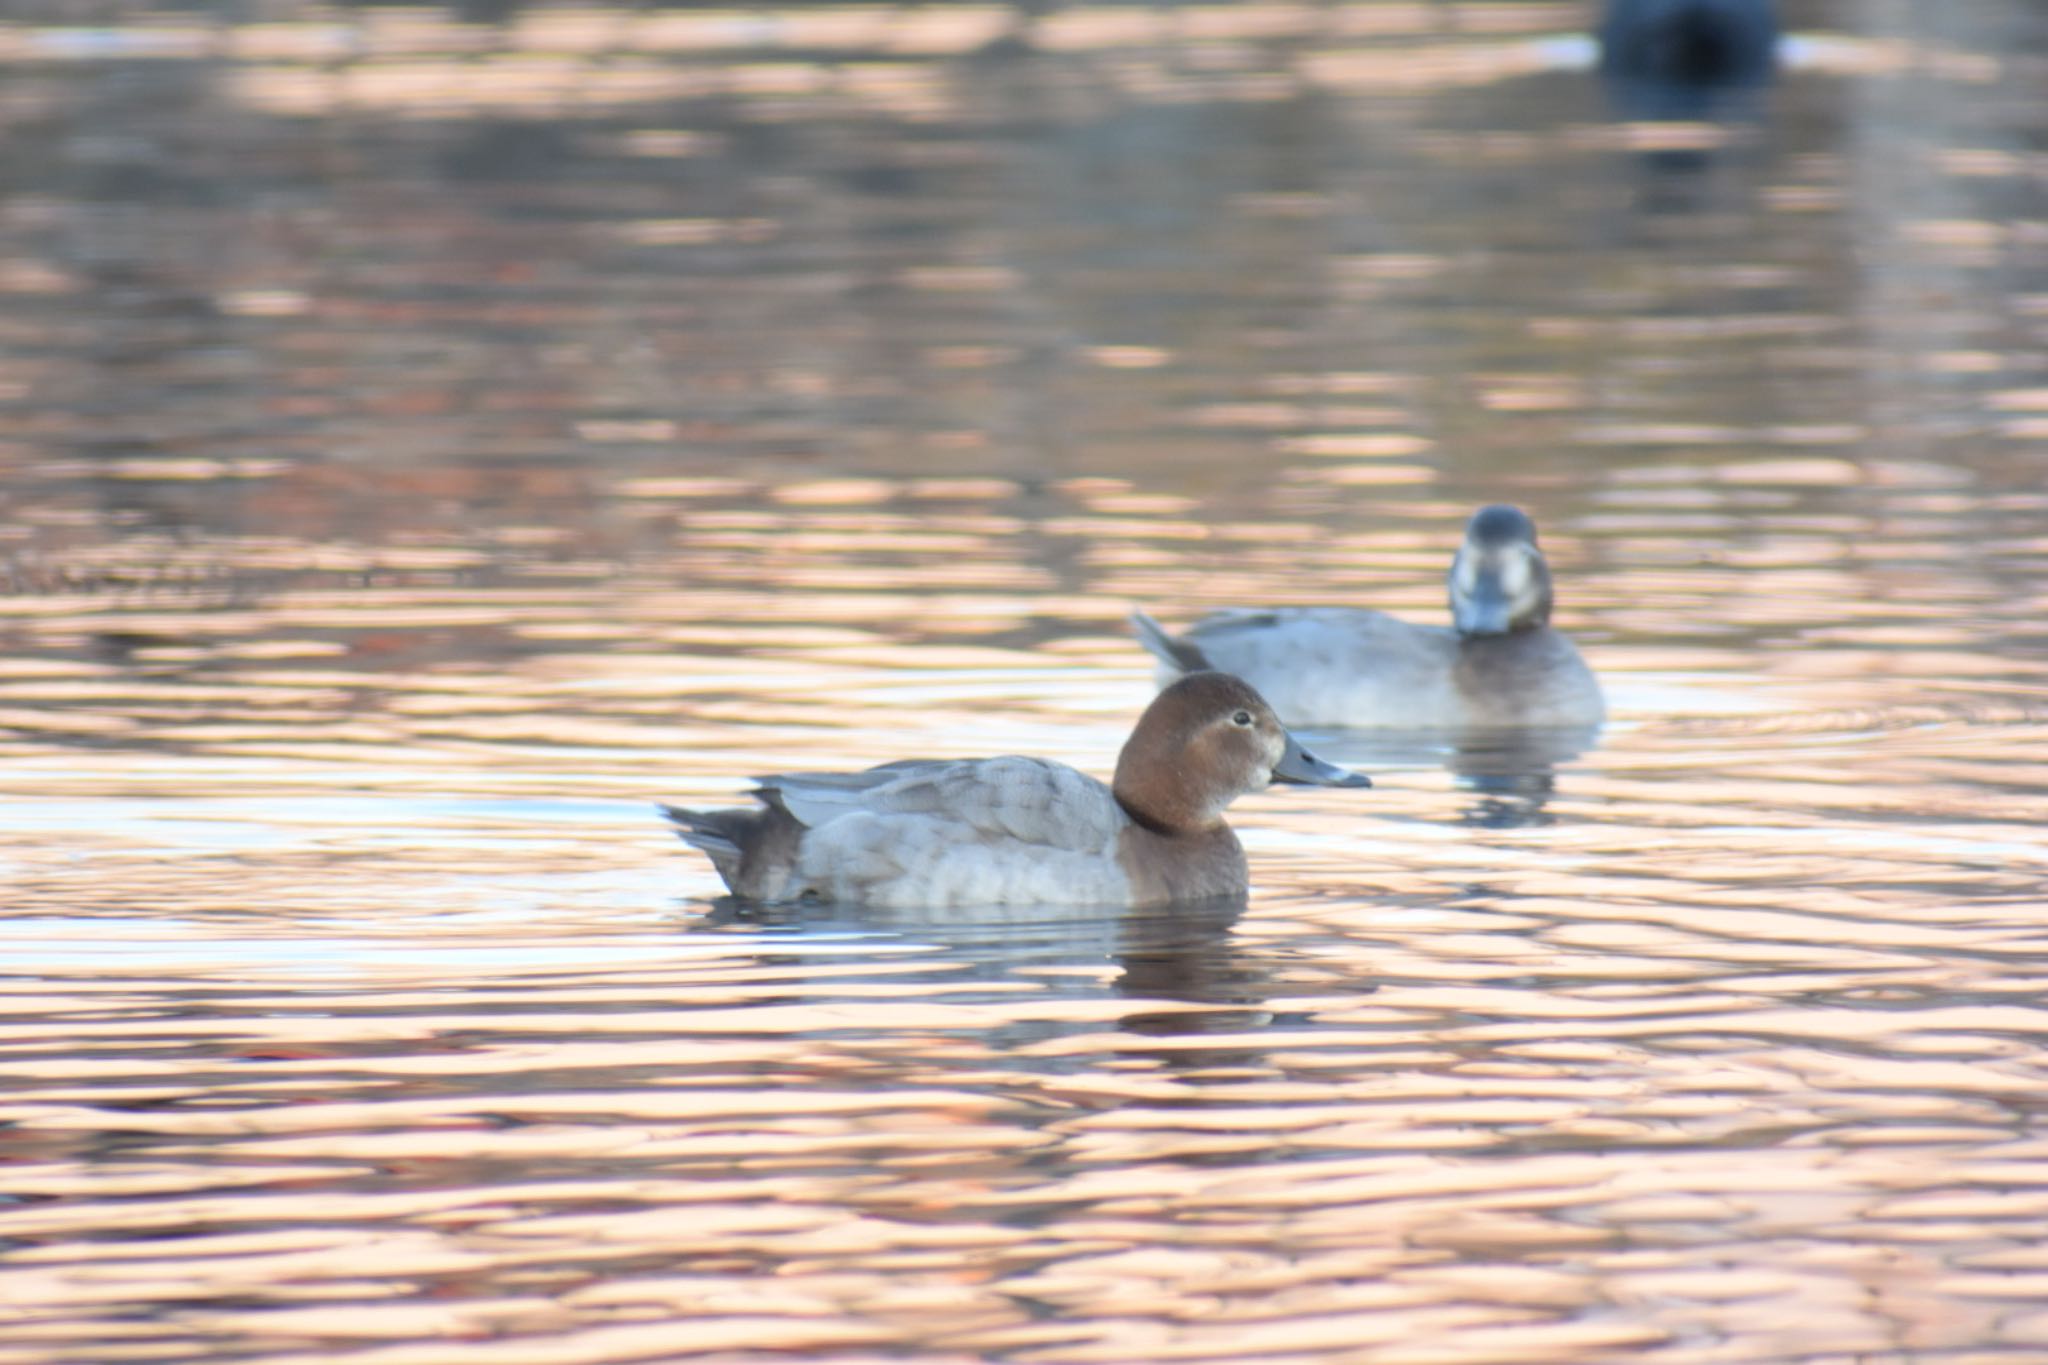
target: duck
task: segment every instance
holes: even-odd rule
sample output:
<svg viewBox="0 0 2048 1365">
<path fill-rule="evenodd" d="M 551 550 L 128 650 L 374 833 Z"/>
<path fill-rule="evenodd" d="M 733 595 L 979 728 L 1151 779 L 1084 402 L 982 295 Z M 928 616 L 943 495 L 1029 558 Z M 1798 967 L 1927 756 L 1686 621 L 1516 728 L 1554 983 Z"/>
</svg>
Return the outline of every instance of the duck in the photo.
<svg viewBox="0 0 2048 1365">
<path fill-rule="evenodd" d="M 1141 609 L 1130 617 L 1139 640 L 1157 659 L 1160 684 L 1199 670 L 1225 670 L 1243 678 L 1269 700 L 1283 724 L 1298 727 L 1459 730 L 1597 726 L 1606 712 L 1599 683 L 1571 640 L 1548 624 L 1553 605 L 1552 579 L 1531 518 L 1518 507 L 1496 503 L 1472 515 L 1448 576 L 1452 627 L 1410 623 L 1369 608 L 1329 607 L 1224 610 L 1210 615 L 1174 636 Z"/>
<path fill-rule="evenodd" d="M 1142 907 L 1243 896 L 1249 888 L 1245 853 L 1223 814 L 1234 799 L 1276 781 L 1353 788 L 1370 787 L 1369 777 L 1318 759 L 1293 740 L 1259 692 L 1237 677 L 1205 669 L 1176 679 L 1147 705 L 1120 754 L 1109 785 L 1062 763 L 1031 757 L 895 761 L 855 772 L 783 773 L 755 778 L 756 807 L 704 810 L 660 807 L 685 842 L 706 854 L 733 897 L 760 905 L 813 901 L 891 909 L 1036 904 Z"/>
<path fill-rule="evenodd" d="M 1610 0 L 1599 27 L 1600 67 L 1608 80 L 1696 90 L 1753 88 L 1768 81 L 1774 73 L 1779 29 L 1774 0 Z"/>
</svg>

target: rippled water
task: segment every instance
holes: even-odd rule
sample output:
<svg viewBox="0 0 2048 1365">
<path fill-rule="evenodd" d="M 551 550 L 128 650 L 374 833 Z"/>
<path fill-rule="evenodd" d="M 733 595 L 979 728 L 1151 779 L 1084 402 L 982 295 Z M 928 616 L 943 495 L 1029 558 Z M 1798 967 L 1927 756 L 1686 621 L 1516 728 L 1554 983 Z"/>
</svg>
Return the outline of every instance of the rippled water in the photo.
<svg viewBox="0 0 2048 1365">
<path fill-rule="evenodd" d="M 1578 4 L 770 8 L 87 8 L 41 0 L 0 23 L 0 869 L 0 1362 L 626 1361 L 2001 1362 L 2048 1359 L 2047 845 L 2048 361 L 2048 26 L 2031 4 L 1792 6 L 1793 69 L 1730 125 L 1616 123 L 1586 65 Z M 1135 604 L 1177 624 L 1218 605 L 1360 601 L 1433 621 L 1462 518 L 1489 499 L 1530 507 L 1614 716 L 1595 744 L 1461 752 L 1452 738 L 1313 737 L 1376 775 L 1373 792 L 1273 791 L 1236 807 L 1256 886 L 1242 909 L 1179 915 L 740 913 L 651 803 L 725 800 L 755 771 L 1021 750 L 1106 772 L 1150 684 L 1122 617 Z"/>
</svg>

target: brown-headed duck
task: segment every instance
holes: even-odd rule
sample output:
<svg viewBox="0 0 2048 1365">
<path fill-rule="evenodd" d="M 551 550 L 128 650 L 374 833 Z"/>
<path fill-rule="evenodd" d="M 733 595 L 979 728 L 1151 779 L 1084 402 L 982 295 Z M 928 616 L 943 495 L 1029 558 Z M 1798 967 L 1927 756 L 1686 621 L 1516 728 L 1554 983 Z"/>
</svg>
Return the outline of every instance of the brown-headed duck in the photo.
<svg viewBox="0 0 2048 1365">
<path fill-rule="evenodd" d="M 735 897 L 772 904 L 803 899 L 894 907 L 1023 904 L 1154 905 L 1240 895 L 1248 888 L 1245 854 L 1222 814 L 1235 798 L 1279 781 L 1353 787 L 1371 786 L 1369 778 L 1317 759 L 1294 742 L 1257 691 L 1238 678 L 1207 670 L 1175 680 L 1149 704 L 1122 750 L 1111 785 L 1059 763 L 1029 757 L 895 762 L 858 772 L 782 774 L 758 778 L 760 807 L 703 811 L 663 807 L 685 841 L 706 853 Z"/>
</svg>

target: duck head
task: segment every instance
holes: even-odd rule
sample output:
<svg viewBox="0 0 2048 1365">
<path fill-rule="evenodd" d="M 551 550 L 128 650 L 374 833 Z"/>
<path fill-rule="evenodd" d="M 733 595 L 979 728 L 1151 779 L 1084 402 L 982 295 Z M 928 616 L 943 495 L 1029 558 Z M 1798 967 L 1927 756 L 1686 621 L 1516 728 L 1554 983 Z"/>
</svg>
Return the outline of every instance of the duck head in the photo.
<svg viewBox="0 0 2048 1365">
<path fill-rule="evenodd" d="M 1295 741 L 1256 691 L 1237 677 L 1212 670 L 1187 674 L 1162 691 L 1146 709 L 1120 755 L 1112 788 L 1119 802 L 1137 821 L 1159 832 L 1188 833 L 1219 825 L 1225 808 L 1239 795 L 1263 789 L 1273 781 L 1347 787 L 1370 787 L 1370 778 L 1316 758 Z"/>
<path fill-rule="evenodd" d="M 1547 564 L 1538 546 L 1535 525 L 1525 513 L 1509 505 L 1493 505 L 1480 509 L 1471 519 L 1449 575 L 1449 595 L 1454 625 L 1462 636 L 1502 635 L 1547 624 L 1553 604 L 1552 582 Z"/>
</svg>

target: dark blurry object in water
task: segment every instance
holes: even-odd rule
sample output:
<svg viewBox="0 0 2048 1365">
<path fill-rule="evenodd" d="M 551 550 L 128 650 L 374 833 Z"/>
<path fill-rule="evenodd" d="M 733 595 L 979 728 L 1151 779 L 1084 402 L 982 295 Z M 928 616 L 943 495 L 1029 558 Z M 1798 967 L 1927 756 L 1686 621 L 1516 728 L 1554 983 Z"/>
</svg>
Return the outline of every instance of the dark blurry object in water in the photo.
<svg viewBox="0 0 2048 1365">
<path fill-rule="evenodd" d="M 1767 84 L 1774 76 L 1779 31 L 1773 0 L 1612 0 L 1599 30 L 1600 68 L 1618 115 L 1628 119 L 1667 120 L 1723 118 L 1743 111 L 1746 95 Z"/>
</svg>

